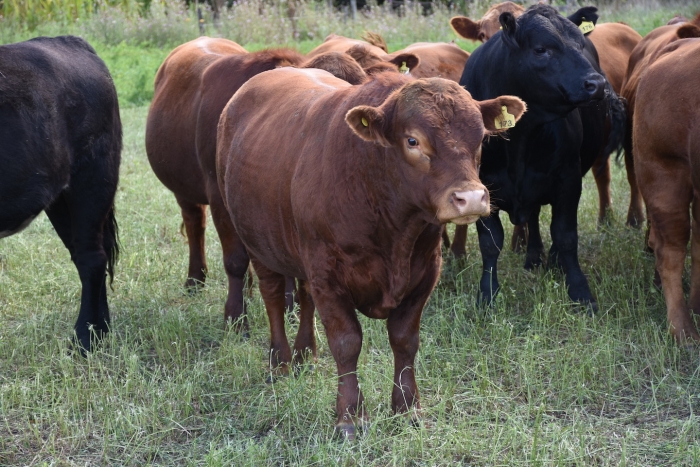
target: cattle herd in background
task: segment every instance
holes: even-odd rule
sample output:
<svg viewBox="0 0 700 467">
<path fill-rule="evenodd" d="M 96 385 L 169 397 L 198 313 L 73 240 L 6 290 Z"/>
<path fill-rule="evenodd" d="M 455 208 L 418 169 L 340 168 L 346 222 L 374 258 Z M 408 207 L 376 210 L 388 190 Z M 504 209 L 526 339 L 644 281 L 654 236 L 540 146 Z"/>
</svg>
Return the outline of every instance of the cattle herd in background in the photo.
<svg viewBox="0 0 700 467">
<path fill-rule="evenodd" d="M 476 223 L 483 265 L 478 297 L 487 305 L 498 292 L 497 261 L 505 236 L 497 211 L 504 210 L 515 227 L 511 247 L 526 248 L 525 267 L 545 266 L 563 270 L 570 298 L 594 312 L 598 306 L 578 262 L 577 212 L 584 174 L 592 168 L 599 194 L 599 222 L 605 222 L 611 206 L 609 156 L 623 146 L 631 199 L 626 223 L 639 227 L 644 219 L 643 198 L 648 216 L 648 244 L 656 258 L 656 279 L 665 294 L 669 329 L 679 343 L 700 342 L 691 314 L 700 312 L 700 150 L 700 93 L 696 71 L 700 68 L 700 14 L 692 22 L 680 17 L 642 37 L 624 23 L 599 23 L 595 7 L 585 7 L 566 18 L 546 4 L 525 8 L 507 1 L 492 7 L 479 22 L 456 16 L 450 23 L 460 37 L 484 42 L 471 56 L 451 43 L 418 43 L 391 54 L 380 36 L 368 34 L 361 41 L 333 35 L 305 56 L 292 49 L 272 49 L 251 53 L 230 40 L 202 37 L 175 48 L 158 70 L 146 128 L 146 151 L 155 175 L 176 195 L 190 247 L 186 287 L 196 288 L 206 280 L 204 237 L 207 204 L 220 239 L 228 282 L 225 323 L 247 329 L 244 288 L 251 262 L 269 318 L 271 337 L 270 365 L 274 375 L 287 375 L 293 365 L 316 357 L 313 319 L 317 308 L 338 368 L 337 430 L 350 439 L 366 419 L 356 372 L 363 334 L 355 311 L 386 321 L 395 362 L 392 408 L 417 417 L 420 404 L 413 370 L 422 310 L 438 280 L 442 259 L 441 244 L 450 245 L 443 225 L 458 224 L 450 249 L 455 256 L 465 255 L 466 225 Z M 80 311 L 75 327 L 75 347 L 88 352 L 109 327 L 105 275 L 112 276 L 118 250 L 113 206 L 121 151 L 121 127 L 115 90 L 106 67 L 87 43 L 74 37 L 40 38 L 0 48 L 0 238 L 23 230 L 43 209 L 71 254 L 82 283 Z M 295 304 L 300 304 L 299 331 L 292 351 L 284 330 L 284 312 Z M 540 208 L 552 205 L 551 247 L 546 258 L 539 228 Z M 689 238 L 692 258 L 690 300 L 685 302 L 681 278 Z"/>
</svg>

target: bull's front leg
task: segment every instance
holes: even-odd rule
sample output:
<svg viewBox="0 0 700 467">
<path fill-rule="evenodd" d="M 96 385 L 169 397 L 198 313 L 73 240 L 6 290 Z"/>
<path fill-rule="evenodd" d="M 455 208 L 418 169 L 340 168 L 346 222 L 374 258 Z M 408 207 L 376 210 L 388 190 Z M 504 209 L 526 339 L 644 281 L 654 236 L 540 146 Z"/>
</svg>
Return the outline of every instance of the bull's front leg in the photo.
<svg viewBox="0 0 700 467">
<path fill-rule="evenodd" d="M 394 385 L 392 393 L 392 408 L 395 413 L 404 413 L 408 415 L 413 423 L 418 420 L 420 408 L 419 394 L 415 378 L 415 359 L 419 346 L 419 331 L 422 312 L 429 297 L 437 282 L 440 269 L 440 258 L 436 255 L 433 260 L 429 262 L 424 266 L 412 268 L 412 270 L 420 270 L 424 274 L 417 286 L 402 301 L 396 309 L 392 310 L 387 321 L 387 327 L 390 344 L 394 355 Z"/>
<path fill-rule="evenodd" d="M 542 260 L 544 253 L 544 249 L 540 231 L 539 218 L 541 206 L 537 206 L 530 215 L 528 221 L 528 227 L 529 233 L 528 237 L 526 258 L 524 266 L 525 270 L 531 270 L 542 265 Z"/>
<path fill-rule="evenodd" d="M 499 290 L 499 284 L 497 276 L 497 261 L 500 253 L 503 247 L 504 239 L 504 233 L 502 224 L 497 210 L 488 217 L 484 217 L 476 222 L 483 267 L 480 283 L 480 302 L 490 304 Z"/>
<path fill-rule="evenodd" d="M 360 390 L 357 374 L 357 365 L 362 345 L 362 330 L 353 305 L 349 297 L 338 295 L 336 290 L 331 286 L 326 285 L 320 286 L 319 281 L 311 280 L 311 292 L 326 333 L 329 348 L 336 362 L 338 375 L 338 388 L 336 405 L 337 419 L 335 429 L 337 433 L 346 439 L 351 440 L 355 439 L 357 428 L 361 428 L 366 422 L 366 416 L 363 405 L 363 396 Z"/>
<path fill-rule="evenodd" d="M 579 176 L 577 187 L 570 183 L 568 193 L 559 195 L 557 202 L 552 205 L 552 220 L 550 229 L 553 242 L 548 261 L 550 268 L 554 265 L 561 267 L 564 273 L 569 296 L 572 301 L 584 304 L 590 307 L 593 312 L 597 311 L 597 304 L 592 294 L 587 280 L 580 267 L 578 259 L 577 210 L 581 192 L 581 180 Z"/>
</svg>

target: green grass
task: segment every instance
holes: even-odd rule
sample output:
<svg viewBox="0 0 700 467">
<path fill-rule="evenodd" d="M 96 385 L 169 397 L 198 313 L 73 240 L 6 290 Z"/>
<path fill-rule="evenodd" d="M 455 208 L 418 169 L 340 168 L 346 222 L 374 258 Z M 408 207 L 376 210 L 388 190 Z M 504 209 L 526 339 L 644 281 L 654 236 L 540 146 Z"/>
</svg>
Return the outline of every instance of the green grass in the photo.
<svg viewBox="0 0 700 467">
<path fill-rule="evenodd" d="M 223 328 L 223 308 L 226 292 L 220 246 L 213 227 L 206 232 L 210 273 L 206 287 L 194 297 L 184 291 L 188 247 L 180 232 L 179 210 L 172 194 L 155 179 L 144 153 L 144 129 L 152 75 L 170 49 L 124 44 L 94 44 L 113 72 L 122 104 L 124 147 L 117 206 L 123 250 L 109 299 L 113 318 L 112 332 L 98 350 L 84 359 L 69 355 L 67 349 L 79 302 L 78 274 L 44 214 L 24 232 L 0 241 L 0 465 L 72 465 L 343 466 L 551 466 L 700 466 L 700 356 L 697 349 L 678 348 L 668 335 L 663 296 L 652 286 L 653 260 L 642 251 L 643 233 L 622 226 L 629 196 L 623 168 L 613 167 L 614 220 L 610 228 L 596 228 L 597 197 L 590 173 L 584 180 L 584 194 L 579 212 L 580 260 L 601 308 L 591 319 L 569 302 L 561 274 L 523 271 L 523 256 L 504 250 L 499 263 L 502 291 L 493 310 L 480 309 L 475 305 L 481 263 L 474 227 L 470 228 L 467 259 L 445 264 L 441 280 L 425 310 L 416 370 L 426 423 L 414 429 L 390 412 L 393 362 L 384 323 L 361 317 L 365 338 L 358 372 L 372 421 L 369 431 L 352 444 L 333 438 L 336 372 L 321 325 L 317 323 L 320 359 L 313 370 L 266 385 L 269 336 L 263 305 L 256 290 L 249 304 L 251 332 L 248 340 Z M 544 208 L 542 223 L 548 226 L 549 210 Z"/>
</svg>

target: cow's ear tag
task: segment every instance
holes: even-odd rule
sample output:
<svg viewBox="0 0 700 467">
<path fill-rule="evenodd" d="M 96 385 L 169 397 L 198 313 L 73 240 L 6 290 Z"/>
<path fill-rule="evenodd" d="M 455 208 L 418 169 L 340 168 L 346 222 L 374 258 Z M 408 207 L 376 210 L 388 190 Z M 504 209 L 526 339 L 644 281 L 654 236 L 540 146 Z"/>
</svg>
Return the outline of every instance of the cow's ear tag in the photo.
<svg viewBox="0 0 700 467">
<path fill-rule="evenodd" d="M 404 74 L 408 74 L 410 70 L 405 61 L 404 61 L 399 69 L 400 72 Z"/>
<path fill-rule="evenodd" d="M 585 21 L 585 18 L 582 18 L 582 22 L 579 26 L 579 28 L 583 34 L 586 34 L 594 30 L 595 26 L 593 22 L 589 21 Z"/>
<path fill-rule="evenodd" d="M 502 112 L 495 120 L 495 127 L 498 129 L 506 129 L 511 128 L 515 126 L 515 119 L 513 114 L 508 113 L 506 106 L 502 106 Z"/>
<path fill-rule="evenodd" d="M 362 117 L 361 121 L 363 125 L 363 126 L 368 127 L 368 122 L 366 118 L 364 117 Z"/>
</svg>

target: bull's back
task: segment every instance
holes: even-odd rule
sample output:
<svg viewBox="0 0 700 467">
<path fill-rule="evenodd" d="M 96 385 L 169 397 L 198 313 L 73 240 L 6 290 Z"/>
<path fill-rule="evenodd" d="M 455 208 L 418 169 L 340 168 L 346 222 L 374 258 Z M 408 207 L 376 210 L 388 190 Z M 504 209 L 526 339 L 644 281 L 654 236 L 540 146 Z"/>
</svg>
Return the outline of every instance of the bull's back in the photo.
<svg viewBox="0 0 700 467">
<path fill-rule="evenodd" d="M 688 159 L 692 166 L 696 184 L 700 187 L 700 92 L 697 87 L 697 71 L 700 67 L 700 39 L 682 39 L 668 45 L 658 51 L 658 57 L 641 76 L 637 92 L 637 109 L 634 125 L 635 148 L 650 155 L 656 154 L 663 158 L 675 158 Z"/>
<path fill-rule="evenodd" d="M 204 191 L 204 179 L 197 160 L 195 143 L 197 116 L 201 94 L 201 85 L 202 75 L 212 63 L 226 56 L 248 53 L 241 46 L 229 40 L 201 37 L 178 47 L 169 55 L 159 69 L 155 79 L 155 89 L 146 124 L 146 149 L 150 164 L 155 173 L 164 185 L 177 194 L 198 203 L 207 203 Z"/>
<path fill-rule="evenodd" d="M 460 78 L 469 57 L 469 53 L 464 51 L 452 43 L 415 43 L 400 51 L 394 52 L 392 56 L 402 53 L 411 53 L 417 56 L 420 61 L 418 66 L 411 70 L 411 74 L 417 78 L 439 77 L 458 82 Z"/>
<path fill-rule="evenodd" d="M 109 178 L 106 183 L 116 186 L 121 145 L 121 128 L 116 91 L 106 66 L 87 42 L 71 35 L 52 38 L 37 38 L 24 42 L 0 47 L 0 68 L 3 72 L 0 81 L 0 177 L 0 231 L 12 230 L 12 225 L 38 213 L 46 207 L 70 184 L 71 174 L 77 172 L 77 167 L 98 165 Z"/>
<path fill-rule="evenodd" d="M 217 139 L 217 172 L 219 183 L 236 230 L 251 254 L 255 256 L 272 269 L 289 276 L 305 278 L 299 248 L 297 223 L 305 221 L 310 212 L 295 211 L 292 202 L 292 184 L 317 186 L 325 138 L 333 138 L 328 124 L 337 110 L 328 104 L 328 96 L 339 89 L 351 87 L 347 83 L 319 70 L 306 70 L 281 68 L 255 76 L 242 86 L 222 112 Z M 314 199 L 309 199 L 308 210 L 313 210 Z M 302 167 L 315 167 L 309 171 Z M 323 194 L 316 193 L 316 199 Z"/>
</svg>

